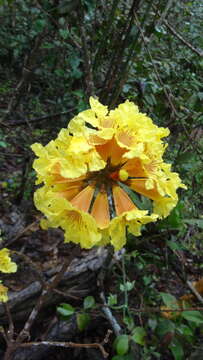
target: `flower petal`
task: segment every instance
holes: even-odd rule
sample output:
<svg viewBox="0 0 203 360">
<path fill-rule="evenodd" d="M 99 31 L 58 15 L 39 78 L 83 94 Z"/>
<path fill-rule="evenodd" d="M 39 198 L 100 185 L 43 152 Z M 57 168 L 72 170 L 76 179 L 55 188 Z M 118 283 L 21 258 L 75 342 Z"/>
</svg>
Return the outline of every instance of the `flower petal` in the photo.
<svg viewBox="0 0 203 360">
<path fill-rule="evenodd" d="M 88 212 L 94 192 L 94 188 L 92 186 L 88 186 L 85 188 L 71 200 L 70 201 L 70 202 L 72 205 L 80 210 L 87 212 Z"/>
<path fill-rule="evenodd" d="M 63 219 L 61 226 L 65 231 L 65 242 L 71 241 L 75 243 L 79 243 L 82 248 L 87 248 L 87 249 L 91 248 L 96 245 L 101 241 L 101 234 L 98 229 L 96 222 L 92 216 L 86 213 L 73 209 L 68 211 L 67 211 L 66 215 Z"/>
<path fill-rule="evenodd" d="M 138 193 L 143 195 L 149 198 L 150 199 L 155 200 L 160 198 L 160 195 L 155 186 L 153 189 L 146 189 L 146 184 L 145 186 L 146 180 L 144 179 L 131 179 L 133 180 L 129 180 L 129 187 Z"/>
<path fill-rule="evenodd" d="M 124 190 L 118 186 L 114 186 L 113 189 L 113 195 L 116 212 L 117 216 L 121 215 L 124 211 L 125 212 L 137 209 L 137 208 Z"/>
<path fill-rule="evenodd" d="M 110 220 L 110 214 L 109 209 L 108 198 L 106 192 L 103 192 L 98 194 L 94 202 L 91 214 L 94 218 L 96 221 L 100 229 L 106 228 L 109 224 Z"/>
<path fill-rule="evenodd" d="M 11 260 L 9 253 L 9 249 L 5 248 L 4 247 L 1 251 L 0 249 L 0 271 L 4 273 L 12 273 L 17 271 L 17 265 L 13 262 Z"/>
</svg>

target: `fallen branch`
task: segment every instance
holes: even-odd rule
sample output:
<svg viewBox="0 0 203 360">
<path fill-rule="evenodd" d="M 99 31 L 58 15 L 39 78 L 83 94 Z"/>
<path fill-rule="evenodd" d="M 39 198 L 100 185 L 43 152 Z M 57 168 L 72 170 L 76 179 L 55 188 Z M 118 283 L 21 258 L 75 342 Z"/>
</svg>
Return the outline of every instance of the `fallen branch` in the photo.
<svg viewBox="0 0 203 360">
<path fill-rule="evenodd" d="M 59 284 L 59 289 L 65 293 L 67 297 L 78 296 L 83 297 L 95 291 L 96 287 L 96 273 L 103 265 L 107 256 L 107 249 L 103 248 L 97 248 L 85 253 L 84 257 L 77 258 L 73 259 L 64 274 Z M 9 302 L 8 302 L 10 310 L 14 319 L 24 319 L 25 313 L 29 314 L 35 301 L 42 290 L 42 285 L 40 281 L 34 281 L 23 289 L 16 292 L 9 292 Z M 55 304 L 63 297 L 60 293 L 58 294 L 53 290 L 46 300 L 46 305 Z M 48 282 L 52 282 L 54 276 L 61 270 L 59 266 L 44 273 L 44 275 Z M 5 315 L 5 311 L 4 307 L 0 302 L 0 321 L 7 324 L 8 320 Z"/>
</svg>

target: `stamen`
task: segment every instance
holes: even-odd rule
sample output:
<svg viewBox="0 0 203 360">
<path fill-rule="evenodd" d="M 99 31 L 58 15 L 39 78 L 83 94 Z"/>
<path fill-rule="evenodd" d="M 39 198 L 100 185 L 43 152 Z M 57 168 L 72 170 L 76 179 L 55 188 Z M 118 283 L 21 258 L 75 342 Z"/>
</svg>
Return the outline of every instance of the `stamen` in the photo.
<svg viewBox="0 0 203 360">
<path fill-rule="evenodd" d="M 146 177 L 128 177 L 129 180 L 136 179 L 141 180 L 145 180 L 149 178 Z"/>
<path fill-rule="evenodd" d="M 110 221 L 111 220 L 115 217 L 116 217 L 116 212 L 114 200 L 113 195 L 112 188 L 111 186 L 107 186 L 106 189 L 108 199 L 109 203 Z"/>
<path fill-rule="evenodd" d="M 98 186 L 96 186 L 94 190 L 94 193 L 89 207 L 88 212 L 89 213 L 91 213 L 95 200 L 97 196 L 100 191 L 100 187 Z"/>
</svg>

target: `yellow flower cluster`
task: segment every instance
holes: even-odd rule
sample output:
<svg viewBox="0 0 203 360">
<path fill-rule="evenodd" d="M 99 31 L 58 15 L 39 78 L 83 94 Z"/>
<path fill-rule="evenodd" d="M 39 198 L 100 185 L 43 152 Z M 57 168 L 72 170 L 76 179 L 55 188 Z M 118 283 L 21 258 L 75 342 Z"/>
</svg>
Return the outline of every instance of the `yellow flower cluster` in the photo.
<svg viewBox="0 0 203 360">
<path fill-rule="evenodd" d="M 4 249 L 0 250 L 0 271 L 4 273 L 11 273 L 16 272 L 17 268 L 17 265 L 13 262 L 12 262 L 10 257 L 9 254 L 9 250 L 6 248 L 2 248 Z M 0 280 L 0 300 L 1 302 L 5 302 L 8 301 L 8 296 L 7 294 L 8 288 L 3 285 Z"/>
<path fill-rule="evenodd" d="M 61 227 L 65 232 L 65 241 L 72 241 L 79 244 L 84 248 L 90 248 L 96 245 L 112 244 L 117 251 L 126 244 L 126 229 L 136 236 L 140 235 L 142 225 L 167 216 L 177 203 L 178 199 L 176 191 L 178 187 L 184 187 L 177 173 L 171 172 L 171 165 L 163 162 L 163 156 L 166 146 L 161 139 L 169 135 L 169 129 L 156 126 L 146 114 L 140 113 L 138 107 L 132 102 L 126 101 L 115 109 L 110 111 L 96 99 L 91 97 L 90 102 L 91 108 L 80 113 L 70 121 L 67 129 L 62 129 L 55 140 L 50 141 L 46 146 L 36 143 L 32 145 L 32 149 L 38 157 L 34 162 L 33 166 L 38 175 L 37 184 L 43 183 L 43 186 L 36 191 L 34 197 L 35 205 L 47 218 L 42 220 L 41 225 L 44 229 L 50 227 Z M 143 209 L 140 205 L 144 198 L 148 198 L 151 208 Z"/>
</svg>

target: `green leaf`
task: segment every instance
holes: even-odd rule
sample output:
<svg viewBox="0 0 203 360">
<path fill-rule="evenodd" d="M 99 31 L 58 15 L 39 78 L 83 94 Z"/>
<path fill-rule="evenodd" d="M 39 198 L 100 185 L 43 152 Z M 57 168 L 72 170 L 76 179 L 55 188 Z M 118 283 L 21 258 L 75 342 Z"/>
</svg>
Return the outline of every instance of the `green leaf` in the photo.
<svg viewBox="0 0 203 360">
<path fill-rule="evenodd" d="M 129 337 L 126 335 L 119 335 L 116 339 L 116 350 L 118 355 L 124 355 L 128 352 L 129 348 Z"/>
<path fill-rule="evenodd" d="M 126 316 L 123 318 L 123 322 L 126 324 L 129 331 L 132 331 L 135 325 L 134 322 L 133 318 L 130 316 Z"/>
<path fill-rule="evenodd" d="M 173 355 L 175 360 L 180 360 L 184 359 L 184 354 L 182 345 L 175 337 L 169 346 L 169 350 L 170 349 Z"/>
<path fill-rule="evenodd" d="M 108 297 L 108 301 L 107 302 L 108 306 L 112 306 L 117 304 L 117 295 L 116 294 L 114 295 L 115 294 L 110 294 Z"/>
<path fill-rule="evenodd" d="M 160 222 L 159 227 L 161 229 L 169 228 L 176 229 L 180 229 L 184 224 L 182 217 L 182 211 L 183 205 L 180 201 L 177 206 L 173 209 L 168 217 Z"/>
<path fill-rule="evenodd" d="M 133 335 L 131 337 L 132 340 L 136 343 L 140 345 L 145 345 L 146 341 L 145 340 L 146 334 L 147 336 L 145 329 L 142 327 L 136 327 L 133 331 Z"/>
<path fill-rule="evenodd" d="M 65 29 L 59 29 L 59 33 L 63 39 L 67 39 L 69 35 L 69 31 Z"/>
<path fill-rule="evenodd" d="M 170 320 L 166 319 L 159 319 L 159 321 L 155 331 L 156 331 L 157 335 L 160 337 L 164 336 L 166 333 L 170 332 L 174 332 L 175 328 L 175 324 Z"/>
<path fill-rule="evenodd" d="M 65 73 L 63 69 L 55 69 L 54 72 L 57 76 L 62 77 L 64 77 Z"/>
<path fill-rule="evenodd" d="M 188 326 L 184 324 L 180 324 L 177 329 L 178 332 L 182 335 L 187 337 L 190 336 L 190 337 L 194 335 L 193 330 Z"/>
<path fill-rule="evenodd" d="M 135 281 L 130 282 L 128 281 L 124 284 L 120 284 L 120 289 L 122 292 L 127 291 L 131 291 L 134 287 Z"/>
<path fill-rule="evenodd" d="M 160 292 L 160 294 L 165 305 L 170 308 L 175 309 L 177 309 L 178 308 L 177 299 L 172 295 L 168 293 Z"/>
<path fill-rule="evenodd" d="M 2 141 L 0 141 L 0 147 L 6 148 L 8 145 L 6 142 Z"/>
<path fill-rule="evenodd" d="M 58 307 L 57 308 L 58 313 L 59 313 L 65 317 L 68 317 L 74 314 L 75 312 L 75 308 L 73 307 L 69 304 L 64 303 L 62 304 Z"/>
<path fill-rule="evenodd" d="M 46 25 L 46 21 L 43 19 L 37 19 L 34 24 L 34 29 L 38 32 L 44 31 L 42 30 L 44 29 Z"/>
<path fill-rule="evenodd" d="M 196 322 L 194 323 L 199 324 L 203 323 L 203 315 L 198 311 L 183 311 L 181 314 L 182 317 L 186 320 L 190 322 L 190 321 L 192 322 Z"/>
<path fill-rule="evenodd" d="M 178 243 L 180 242 L 168 240 L 167 241 L 166 243 L 169 248 L 173 251 L 175 250 L 175 251 L 179 250 L 183 250 L 184 248 L 183 244 Z"/>
<path fill-rule="evenodd" d="M 91 319 L 89 315 L 90 314 L 84 313 L 78 313 L 76 317 L 77 324 L 78 328 L 80 331 L 84 331 L 85 329 L 88 325 Z"/>
<path fill-rule="evenodd" d="M 95 300 L 93 296 L 88 296 L 84 299 L 83 306 L 85 310 L 87 309 L 90 309 L 94 307 L 95 305 Z"/>
</svg>

